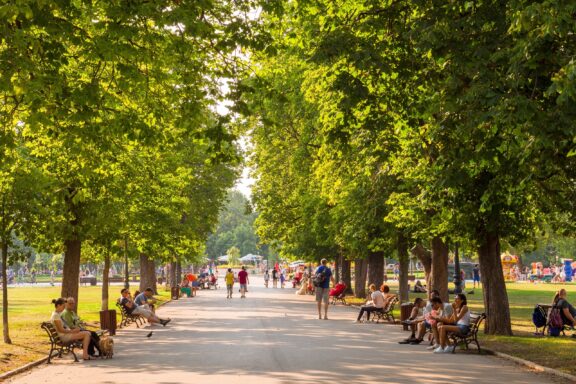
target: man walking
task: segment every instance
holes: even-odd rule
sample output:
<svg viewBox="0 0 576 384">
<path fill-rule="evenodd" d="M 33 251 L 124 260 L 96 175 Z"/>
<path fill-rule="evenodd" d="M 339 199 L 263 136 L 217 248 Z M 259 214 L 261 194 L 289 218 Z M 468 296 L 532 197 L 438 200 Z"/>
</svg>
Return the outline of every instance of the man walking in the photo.
<svg viewBox="0 0 576 384">
<path fill-rule="evenodd" d="M 327 313 L 329 305 L 329 288 L 331 280 L 334 283 L 333 275 L 331 269 L 327 266 L 327 262 L 326 258 L 321 260 L 321 265 L 316 269 L 313 280 L 314 281 L 318 314 L 319 319 L 322 319 L 321 309 L 322 301 L 324 301 L 324 320 L 328 320 Z"/>
<path fill-rule="evenodd" d="M 240 283 L 241 298 L 245 298 L 245 294 L 247 290 L 247 286 L 249 283 L 248 274 L 246 271 L 246 267 L 242 265 L 242 269 L 238 274 L 239 285 Z"/>
<path fill-rule="evenodd" d="M 227 289 L 227 298 L 230 299 L 232 298 L 233 289 L 234 281 L 234 273 L 233 273 L 231 268 L 228 268 L 228 270 L 225 276 L 225 280 Z"/>
</svg>

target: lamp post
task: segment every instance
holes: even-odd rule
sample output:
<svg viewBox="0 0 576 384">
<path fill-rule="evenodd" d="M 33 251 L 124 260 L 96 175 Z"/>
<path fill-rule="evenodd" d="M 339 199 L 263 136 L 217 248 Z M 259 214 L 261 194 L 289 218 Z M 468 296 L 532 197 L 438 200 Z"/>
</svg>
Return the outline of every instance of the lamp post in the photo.
<svg viewBox="0 0 576 384">
<path fill-rule="evenodd" d="M 455 288 L 453 292 L 457 294 L 462 292 L 462 284 L 460 267 L 459 254 L 459 250 L 458 243 L 456 243 L 455 246 L 455 252 L 454 259 L 455 265 L 454 282 Z"/>
</svg>

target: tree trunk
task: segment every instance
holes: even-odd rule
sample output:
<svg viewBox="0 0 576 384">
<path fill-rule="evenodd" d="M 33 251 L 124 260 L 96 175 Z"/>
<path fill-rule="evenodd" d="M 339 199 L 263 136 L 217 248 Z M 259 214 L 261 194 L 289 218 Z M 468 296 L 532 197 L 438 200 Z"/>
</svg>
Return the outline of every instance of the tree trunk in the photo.
<svg viewBox="0 0 576 384">
<path fill-rule="evenodd" d="M 154 260 L 149 258 L 145 253 L 140 253 L 140 282 L 139 289 L 142 293 L 146 288 L 152 288 L 155 294 L 157 294 L 156 281 L 155 264 Z"/>
<path fill-rule="evenodd" d="M 12 344 L 9 334 L 8 308 L 8 286 L 7 273 L 8 251 L 8 244 L 5 240 L 2 244 L 2 289 L 3 305 L 2 303 L 3 316 L 2 320 L 3 324 L 3 339 L 5 344 Z"/>
<path fill-rule="evenodd" d="M 384 267 L 384 254 L 381 250 L 377 252 L 370 252 L 368 258 L 368 275 L 369 273 L 368 282 L 370 284 L 375 284 L 378 289 L 383 283 Z"/>
<path fill-rule="evenodd" d="M 341 265 L 341 279 L 347 287 L 345 292 L 349 294 L 353 294 L 353 290 L 351 284 L 351 262 L 343 256 L 342 258 Z"/>
<path fill-rule="evenodd" d="M 130 279 L 129 272 L 128 248 L 128 238 L 129 237 L 125 236 L 124 241 L 124 264 L 125 262 L 124 269 L 125 278 L 124 287 L 125 289 L 129 289 L 130 283 L 129 284 Z"/>
<path fill-rule="evenodd" d="M 64 242 L 65 247 L 64 258 L 63 276 L 62 280 L 61 297 L 65 298 L 70 297 L 74 298 L 77 308 L 78 304 L 79 278 L 81 250 L 81 240 L 77 239 L 69 239 Z"/>
<path fill-rule="evenodd" d="M 432 241 L 432 258 L 430 280 L 429 286 L 431 290 L 438 290 L 443 301 L 448 302 L 449 298 L 448 291 L 448 258 L 449 250 L 446 244 L 439 237 L 435 237 Z"/>
<path fill-rule="evenodd" d="M 181 262 L 179 259 L 176 263 L 176 281 L 178 285 L 182 280 L 182 269 Z"/>
<path fill-rule="evenodd" d="M 485 324 L 485 334 L 508 335 L 512 335 L 508 296 L 503 273 L 500 256 L 499 236 L 495 234 L 490 233 L 486 234 L 478 250 L 483 290 L 485 311 L 487 316 Z"/>
<path fill-rule="evenodd" d="M 170 275 L 169 273 L 170 281 L 170 287 L 176 287 L 178 284 L 178 282 L 176 278 L 176 262 L 170 262 Z"/>
<path fill-rule="evenodd" d="M 343 256 L 340 252 L 339 255 L 336 261 L 335 262 L 334 274 L 334 278 L 337 284 L 340 280 L 341 272 L 341 268 L 342 264 L 341 261 L 343 258 Z"/>
<path fill-rule="evenodd" d="M 368 264 L 366 259 L 356 259 L 355 262 L 355 298 L 366 298 L 366 286 L 367 270 Z"/>
<path fill-rule="evenodd" d="M 408 245 L 407 240 L 402 234 L 398 234 L 397 248 L 399 259 L 400 268 L 399 269 L 399 290 L 400 302 L 404 303 L 409 301 L 409 287 L 408 282 L 409 264 Z"/>
<path fill-rule="evenodd" d="M 431 270 L 432 256 L 430 251 L 426 249 L 423 245 L 419 243 L 411 249 L 411 253 L 415 255 L 424 267 L 425 277 L 425 282 L 428 288 L 431 286 L 430 282 Z"/>
<path fill-rule="evenodd" d="M 109 281 L 110 259 L 110 252 L 107 248 L 105 252 L 104 263 L 104 268 L 102 274 L 102 303 L 101 310 L 103 311 L 108 310 L 109 306 Z"/>
</svg>

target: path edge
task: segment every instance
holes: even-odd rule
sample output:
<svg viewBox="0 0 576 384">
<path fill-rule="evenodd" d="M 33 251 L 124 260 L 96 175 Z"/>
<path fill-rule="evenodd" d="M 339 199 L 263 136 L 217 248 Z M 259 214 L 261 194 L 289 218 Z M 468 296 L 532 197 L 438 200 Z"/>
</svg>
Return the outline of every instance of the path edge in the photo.
<svg viewBox="0 0 576 384">
<path fill-rule="evenodd" d="M 45 357 L 38 360 L 34 361 L 10 371 L 4 373 L 0 375 L 0 383 L 12 377 L 25 372 L 31 369 L 44 363 L 48 360 L 48 357 Z M 161 303 L 157 306 L 158 308 L 169 303 L 174 300 L 170 299 Z"/>
<path fill-rule="evenodd" d="M 485 348 L 482 348 L 482 351 L 484 351 L 491 355 L 511 361 L 537 371 L 547 373 L 559 377 L 570 380 L 571 382 L 576 383 L 576 376 L 551 368 L 540 365 L 528 360 L 517 357 L 504 353 Z"/>
</svg>

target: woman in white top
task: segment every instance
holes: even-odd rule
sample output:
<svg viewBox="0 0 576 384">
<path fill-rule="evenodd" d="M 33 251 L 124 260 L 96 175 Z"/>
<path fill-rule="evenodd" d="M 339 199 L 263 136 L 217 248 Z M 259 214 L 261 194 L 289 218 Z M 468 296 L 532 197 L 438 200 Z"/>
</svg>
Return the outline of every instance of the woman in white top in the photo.
<svg viewBox="0 0 576 384">
<path fill-rule="evenodd" d="M 62 321 L 61 316 L 62 311 L 65 309 L 66 300 L 62 298 L 52 300 L 52 302 L 55 306 L 55 310 L 51 316 L 50 321 L 54 326 L 61 341 L 67 343 L 74 341 L 81 341 L 83 346 L 83 359 L 86 360 L 92 360 L 91 359 L 88 353 L 88 348 L 91 335 L 89 331 L 81 331 L 80 328 L 75 328 L 71 329 Z"/>
<path fill-rule="evenodd" d="M 371 284 L 369 287 L 371 294 L 371 301 L 368 301 L 366 305 L 362 306 L 357 319 L 356 322 L 360 322 L 363 315 L 366 311 L 367 322 L 370 318 L 370 313 L 376 311 L 380 311 L 384 308 L 385 302 L 384 296 L 381 291 L 377 290 L 375 284 Z"/>
<path fill-rule="evenodd" d="M 456 345 L 451 346 L 447 345 L 448 340 L 447 336 L 448 332 L 454 332 L 465 335 L 469 332 L 470 326 L 470 312 L 467 306 L 467 300 L 464 294 L 461 293 L 456 295 L 454 305 L 455 303 L 454 313 L 449 317 L 436 317 L 436 320 L 443 324 L 438 326 L 439 338 L 440 346 L 433 351 L 436 353 L 443 353 L 441 352 L 449 353 L 453 351 Z"/>
</svg>

